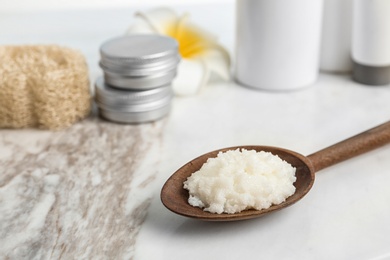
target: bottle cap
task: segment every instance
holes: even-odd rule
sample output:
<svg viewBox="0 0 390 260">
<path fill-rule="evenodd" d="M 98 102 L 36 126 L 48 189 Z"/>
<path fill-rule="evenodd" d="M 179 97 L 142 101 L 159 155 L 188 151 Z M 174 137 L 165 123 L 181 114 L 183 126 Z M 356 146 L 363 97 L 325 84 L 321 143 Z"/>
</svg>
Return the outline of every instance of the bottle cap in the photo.
<svg viewBox="0 0 390 260">
<path fill-rule="evenodd" d="M 390 66 L 369 66 L 361 64 L 355 61 L 353 63 L 353 79 L 357 82 L 368 85 L 383 85 L 390 84 Z"/>
</svg>

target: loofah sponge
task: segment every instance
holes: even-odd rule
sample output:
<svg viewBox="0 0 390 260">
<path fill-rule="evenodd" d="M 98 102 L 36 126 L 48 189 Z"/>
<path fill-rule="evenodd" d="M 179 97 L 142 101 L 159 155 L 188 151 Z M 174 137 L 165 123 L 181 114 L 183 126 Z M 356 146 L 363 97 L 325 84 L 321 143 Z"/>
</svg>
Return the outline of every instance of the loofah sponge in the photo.
<svg viewBox="0 0 390 260">
<path fill-rule="evenodd" d="M 80 53 L 74 50 L 68 48 L 51 45 L 27 45 L 25 46 L 0 46 L 0 127 L 5 128 L 14 128 L 37 127 L 45 129 L 61 129 L 67 127 L 88 115 L 91 109 L 91 97 L 89 85 L 88 68 L 84 56 Z"/>
</svg>

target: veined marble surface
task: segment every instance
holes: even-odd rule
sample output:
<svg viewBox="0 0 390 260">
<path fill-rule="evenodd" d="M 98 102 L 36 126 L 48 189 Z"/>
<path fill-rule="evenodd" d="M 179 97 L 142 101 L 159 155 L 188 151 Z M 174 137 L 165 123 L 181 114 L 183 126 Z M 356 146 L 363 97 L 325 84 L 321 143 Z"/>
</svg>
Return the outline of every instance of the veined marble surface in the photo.
<svg viewBox="0 0 390 260">
<path fill-rule="evenodd" d="M 95 119 L 88 119 L 64 131 L 54 133 L 31 131 L 2 131 L 0 143 L 2 148 L 0 186 L 0 257 L 14 259 L 69 259 L 130 258 L 133 253 L 137 235 L 143 222 L 152 197 L 151 193 L 145 192 L 158 173 L 156 157 L 151 154 L 153 147 L 161 145 L 161 130 L 163 123 L 159 123 L 141 126 L 131 126 L 115 125 Z M 149 163 L 148 168 L 142 168 L 144 163 Z"/>
<path fill-rule="evenodd" d="M 284 210 L 254 220 L 225 223 L 202 222 L 175 215 L 163 207 L 159 199 L 160 189 L 167 178 L 178 168 L 193 158 L 211 150 L 229 146 L 255 144 L 279 146 L 307 155 L 390 119 L 390 86 L 370 87 L 353 83 L 347 75 L 332 75 L 322 74 L 315 84 L 299 91 L 274 93 L 248 89 L 232 83 L 215 82 L 193 97 L 175 98 L 172 110 L 168 117 L 155 123 L 138 125 L 121 125 L 103 121 L 94 114 L 66 130 L 55 132 L 28 129 L 24 130 L 0 130 L 0 259 L 292 259 L 390 259 L 390 188 L 390 145 L 318 172 L 313 188 L 303 200 Z M 92 10 L 45 13 L 0 13 L 0 44 L 27 43 L 57 43 L 81 49 L 88 59 L 92 79 L 101 74 L 97 65 L 99 44 L 103 41 L 124 32 L 132 19 L 133 9 L 116 10 Z M 234 35 L 233 5 L 215 6 L 178 7 L 178 11 L 190 10 L 194 19 L 220 35 L 222 42 L 232 50 Z M 199 14 L 208 14 L 201 19 Z"/>
</svg>

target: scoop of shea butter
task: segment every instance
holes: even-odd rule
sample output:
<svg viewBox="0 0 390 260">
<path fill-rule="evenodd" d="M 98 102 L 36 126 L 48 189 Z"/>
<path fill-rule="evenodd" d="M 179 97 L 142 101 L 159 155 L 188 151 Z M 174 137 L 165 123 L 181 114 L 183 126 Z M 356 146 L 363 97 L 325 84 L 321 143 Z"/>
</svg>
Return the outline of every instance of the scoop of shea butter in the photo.
<svg viewBox="0 0 390 260">
<path fill-rule="evenodd" d="M 184 183 L 184 188 L 189 191 L 189 197 L 188 201 L 191 206 L 203 208 L 206 211 L 219 214 L 224 213 L 233 214 L 249 209 L 254 209 L 259 210 L 268 208 L 274 204 L 279 204 L 283 202 L 296 191 L 293 184 L 296 180 L 295 173 L 295 168 L 279 157 L 269 152 L 257 152 L 254 150 L 237 149 L 219 153 L 216 158 L 209 158 L 206 163 L 202 165 L 201 169 L 193 173 Z"/>
</svg>

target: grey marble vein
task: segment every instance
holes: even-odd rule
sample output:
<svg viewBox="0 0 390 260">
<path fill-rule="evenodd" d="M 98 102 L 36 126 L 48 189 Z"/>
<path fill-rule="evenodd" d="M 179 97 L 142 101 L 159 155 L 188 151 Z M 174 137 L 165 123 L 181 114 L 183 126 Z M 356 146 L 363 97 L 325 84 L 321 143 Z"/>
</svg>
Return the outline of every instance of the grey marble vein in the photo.
<svg viewBox="0 0 390 260">
<path fill-rule="evenodd" d="M 15 135 L 5 133 L 0 140 L 0 147 L 11 149 L 11 155 L 0 159 L 0 258 L 5 259 L 131 259 L 133 255 L 136 239 L 151 199 L 144 190 L 153 182 L 156 172 L 151 166 L 149 171 L 138 172 L 139 168 L 152 146 L 160 143 L 163 123 L 148 124 L 135 126 L 113 124 L 95 119 L 88 119 L 62 132 L 52 132 L 40 139 L 38 147 L 33 153 L 24 147 L 23 140 L 13 139 Z M 155 163 L 159 159 L 154 157 Z"/>
</svg>

